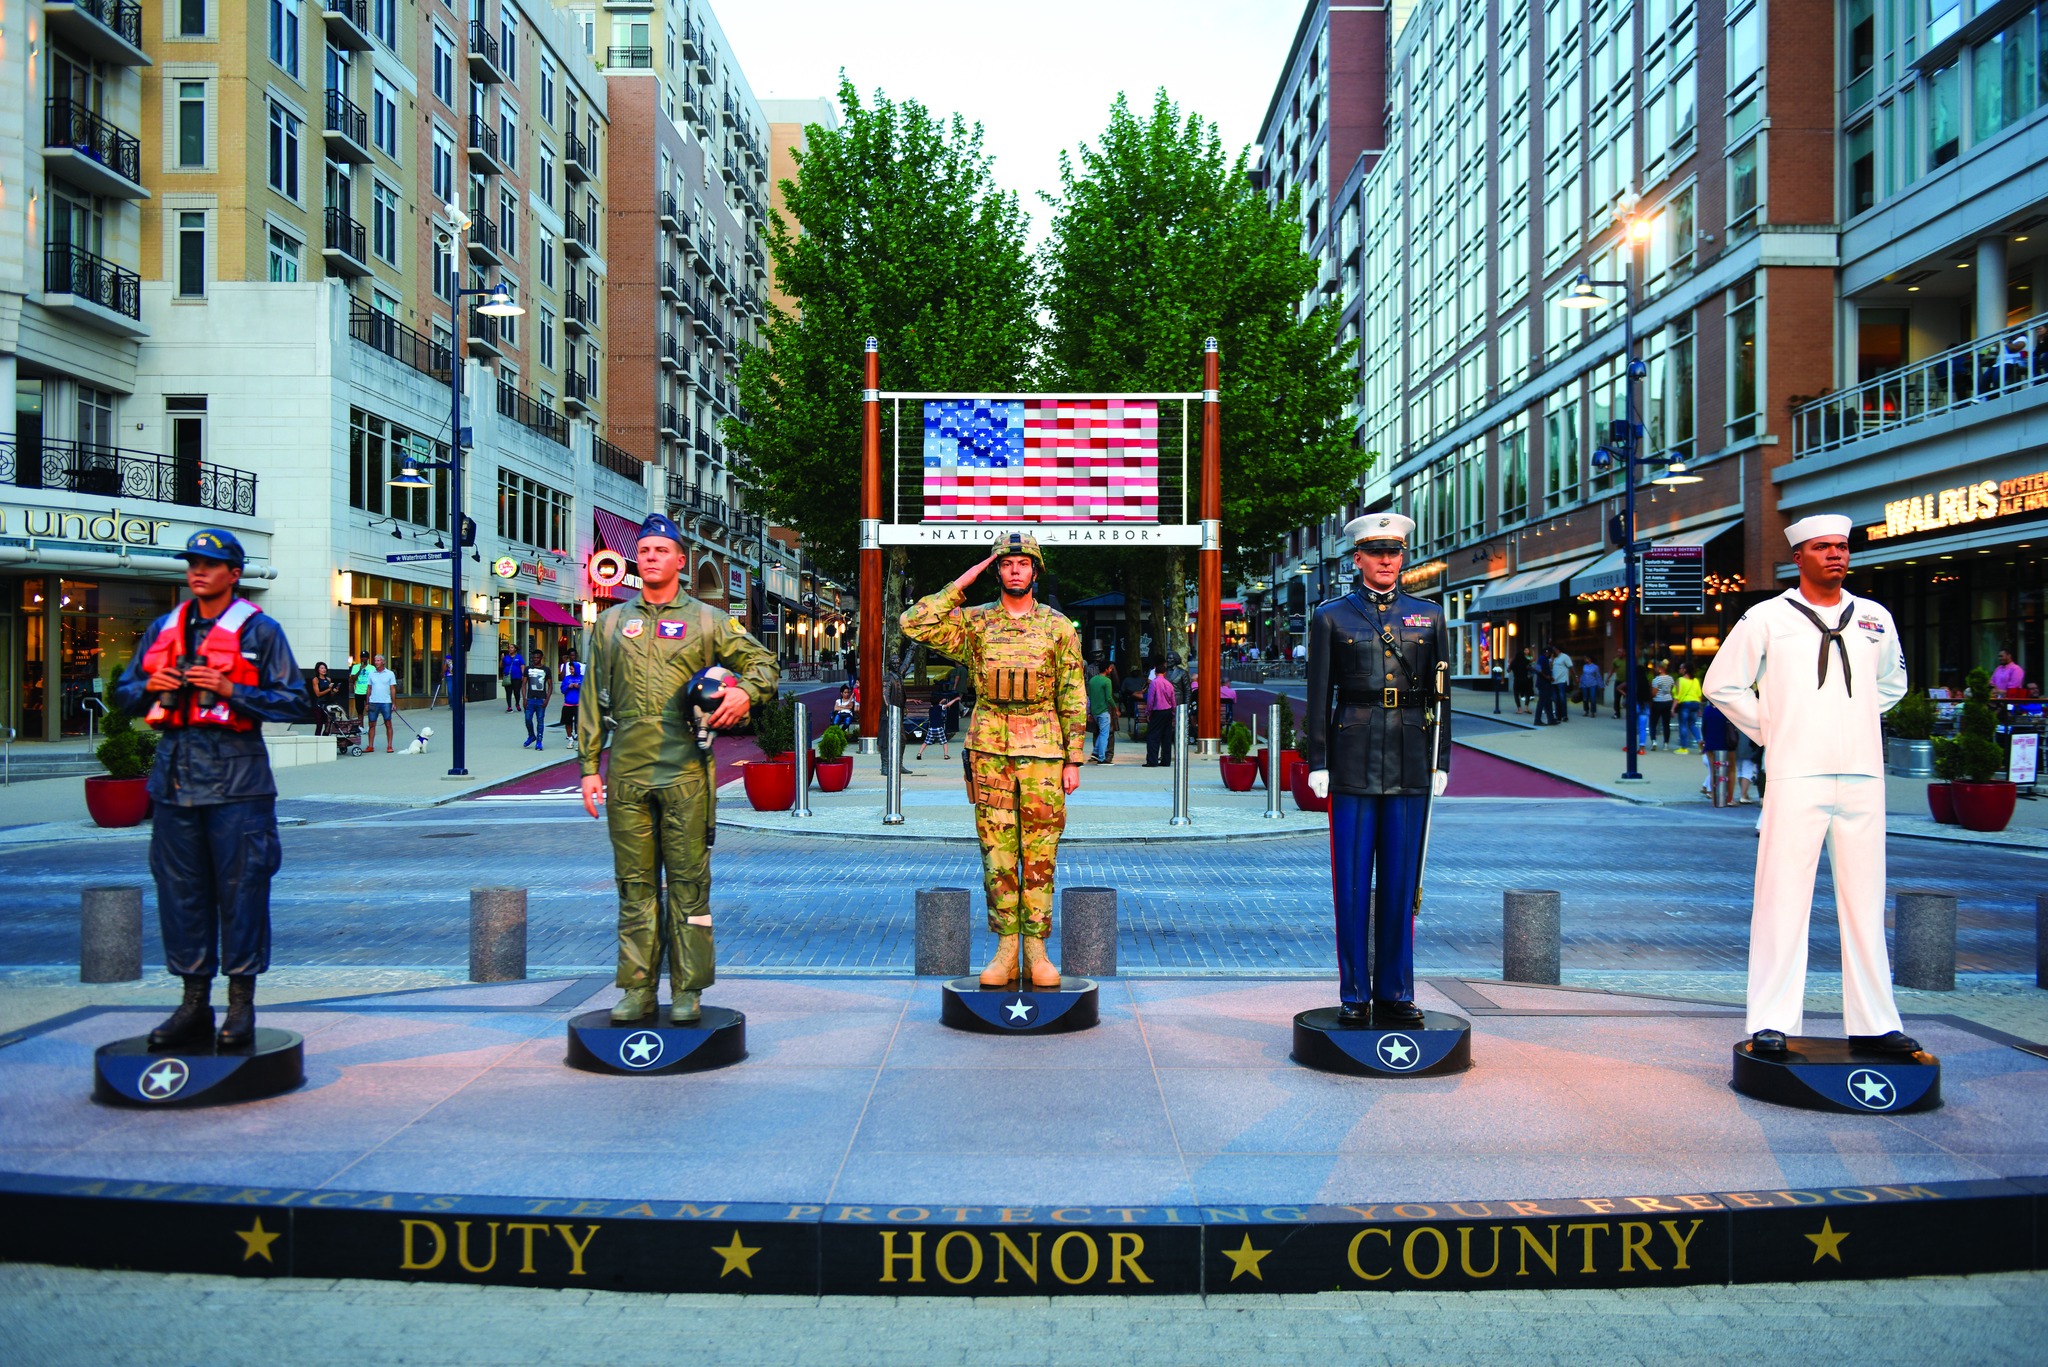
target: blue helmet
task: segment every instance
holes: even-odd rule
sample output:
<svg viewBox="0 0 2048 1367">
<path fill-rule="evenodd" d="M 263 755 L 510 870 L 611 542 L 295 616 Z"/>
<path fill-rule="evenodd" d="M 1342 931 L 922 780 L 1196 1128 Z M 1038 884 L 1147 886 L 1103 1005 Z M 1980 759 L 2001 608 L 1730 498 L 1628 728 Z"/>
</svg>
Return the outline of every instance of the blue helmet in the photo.
<svg viewBox="0 0 2048 1367">
<path fill-rule="evenodd" d="M 223 563 L 236 570 L 244 569 L 246 561 L 245 550 L 233 534 L 225 530 L 209 528 L 200 530 L 191 535 L 182 551 L 176 556 L 189 562 L 196 558 L 210 559 Z"/>
</svg>

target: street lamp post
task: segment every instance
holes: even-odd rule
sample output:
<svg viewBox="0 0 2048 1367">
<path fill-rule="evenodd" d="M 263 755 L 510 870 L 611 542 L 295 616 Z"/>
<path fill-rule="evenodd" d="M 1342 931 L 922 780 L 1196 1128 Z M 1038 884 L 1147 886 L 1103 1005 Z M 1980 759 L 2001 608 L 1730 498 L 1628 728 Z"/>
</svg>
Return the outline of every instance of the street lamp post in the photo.
<svg viewBox="0 0 2048 1367">
<path fill-rule="evenodd" d="M 461 285 L 462 240 L 472 221 L 455 202 L 444 206 L 454 228 L 449 241 L 450 280 L 452 284 L 450 357 L 451 425 L 450 457 L 445 461 L 425 459 L 409 453 L 399 474 L 388 481 L 391 487 L 417 489 L 432 487 L 420 468 L 449 469 L 451 597 L 448 653 L 452 666 L 449 691 L 451 714 L 451 777 L 466 777 L 466 691 L 467 657 L 463 634 L 466 617 L 462 580 L 464 515 L 463 511 L 461 395 L 462 301 L 471 296 L 486 298 L 476 311 L 483 317 L 519 317 L 526 311 L 514 302 L 502 281 L 495 286 L 470 288 Z"/>
<path fill-rule="evenodd" d="M 1640 465 L 1663 464 L 1666 472 L 1652 482 L 1667 487 L 1699 481 L 1699 476 L 1688 473 L 1684 460 L 1669 456 L 1660 459 L 1639 454 L 1643 433 L 1636 401 L 1636 384 L 1647 372 L 1647 365 L 1636 358 L 1633 324 L 1635 305 L 1633 282 L 1641 273 L 1637 255 L 1649 236 L 1650 220 L 1631 216 L 1624 229 L 1628 245 L 1621 280 L 1594 280 L 1580 272 L 1560 302 L 1564 307 L 1582 309 L 1605 307 L 1609 301 L 1596 291 L 1602 287 L 1622 290 L 1625 420 L 1614 424 L 1608 435 L 1611 444 L 1597 448 L 1593 456 L 1594 467 L 1603 469 L 1620 462 L 1624 476 L 1623 551 L 1625 574 L 1624 633 L 1625 664 L 1616 681 L 1626 680 L 1629 700 L 1625 741 L 1626 766 L 1622 781 L 1639 781 L 1639 715 L 1644 702 L 1639 696 L 1637 536 L 1636 529 L 1636 469 Z"/>
</svg>

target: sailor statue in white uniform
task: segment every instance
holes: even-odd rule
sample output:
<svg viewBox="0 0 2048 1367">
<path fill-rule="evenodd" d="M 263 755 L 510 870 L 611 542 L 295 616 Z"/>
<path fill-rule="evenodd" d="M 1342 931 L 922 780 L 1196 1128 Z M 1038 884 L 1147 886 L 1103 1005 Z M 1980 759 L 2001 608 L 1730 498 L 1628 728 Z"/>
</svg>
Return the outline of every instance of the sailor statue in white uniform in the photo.
<svg viewBox="0 0 2048 1367">
<path fill-rule="evenodd" d="M 1842 590 L 1849 563 L 1849 517 L 1815 514 L 1788 527 L 1799 585 L 1750 608 L 1728 634 L 1706 675 L 1703 692 L 1728 720 L 1764 747 L 1767 780 L 1761 818 L 1748 968 L 1747 1020 L 1752 1052 L 1765 1057 L 1785 1056 L 1788 1036 L 1801 1032 L 1810 920 L 1819 857 L 1824 844 L 1830 853 L 1842 950 L 1844 1017 L 1851 1045 L 1906 1056 L 1920 1049 L 1904 1032 L 1893 997 L 1885 933 L 1885 788 L 1880 717 L 1904 697 L 1908 683 L 1898 632 L 1886 608 Z"/>
</svg>

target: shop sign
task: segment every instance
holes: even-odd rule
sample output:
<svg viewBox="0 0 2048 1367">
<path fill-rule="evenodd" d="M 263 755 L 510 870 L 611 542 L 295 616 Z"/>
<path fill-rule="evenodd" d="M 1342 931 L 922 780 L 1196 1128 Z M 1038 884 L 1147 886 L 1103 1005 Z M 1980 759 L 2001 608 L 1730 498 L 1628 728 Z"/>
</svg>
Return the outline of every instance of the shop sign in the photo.
<svg viewBox="0 0 2048 1367">
<path fill-rule="evenodd" d="M 1400 572 L 1399 586 L 1402 591 L 1412 594 L 1419 594 L 1433 590 L 1441 586 L 1448 568 L 1446 561 L 1439 559 L 1415 565 Z"/>
<path fill-rule="evenodd" d="M 557 582 L 559 578 L 557 571 L 541 562 L 537 561 L 521 567 L 531 573 L 536 582 L 544 584 L 552 584 Z"/>
<path fill-rule="evenodd" d="M 494 559 L 492 566 L 492 572 L 496 577 L 508 580 L 516 578 L 520 570 L 519 562 L 511 556 L 501 556 Z"/>
<path fill-rule="evenodd" d="M 1865 534 L 1873 542 L 2048 510 L 2048 471 L 2032 475 L 2000 481 L 1988 480 L 1886 502 L 1884 523 L 1866 526 Z"/>
<path fill-rule="evenodd" d="M 121 514 L 117 507 L 100 514 L 69 510 L 0 507 L 0 535 L 21 535 L 26 537 L 95 542 L 117 546 L 155 546 L 161 544 L 159 537 L 172 526 L 169 521 Z"/>
<path fill-rule="evenodd" d="M 747 595 L 747 582 L 745 570 L 733 566 L 729 571 L 729 593 L 731 598 L 740 602 L 745 602 Z"/>
<path fill-rule="evenodd" d="M 2027 785 L 2037 783 L 2040 735 L 2035 733 L 2016 733 L 2011 736 L 2011 750 L 2008 765 L 2008 780 L 2014 784 Z"/>
<path fill-rule="evenodd" d="M 591 583 L 595 586 L 609 589 L 621 584 L 627 578 L 627 565 L 624 557 L 615 551 L 606 549 L 595 552 L 587 561 L 587 572 Z"/>
</svg>

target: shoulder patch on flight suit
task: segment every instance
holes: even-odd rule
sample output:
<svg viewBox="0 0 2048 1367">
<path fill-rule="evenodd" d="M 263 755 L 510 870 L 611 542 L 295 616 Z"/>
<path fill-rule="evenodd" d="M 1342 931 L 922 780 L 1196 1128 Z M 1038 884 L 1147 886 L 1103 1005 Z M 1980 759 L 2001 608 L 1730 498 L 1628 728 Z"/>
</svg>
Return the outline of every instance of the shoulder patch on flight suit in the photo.
<svg viewBox="0 0 2048 1367">
<path fill-rule="evenodd" d="M 735 617 L 729 617 L 728 620 L 730 626 L 736 631 L 744 632 L 746 629 L 742 623 Z"/>
<path fill-rule="evenodd" d="M 639 637 L 644 632 L 644 621 L 639 618 L 628 619 L 621 631 L 622 636 L 627 639 L 633 639 Z"/>
</svg>

